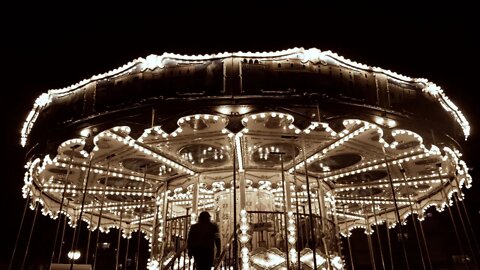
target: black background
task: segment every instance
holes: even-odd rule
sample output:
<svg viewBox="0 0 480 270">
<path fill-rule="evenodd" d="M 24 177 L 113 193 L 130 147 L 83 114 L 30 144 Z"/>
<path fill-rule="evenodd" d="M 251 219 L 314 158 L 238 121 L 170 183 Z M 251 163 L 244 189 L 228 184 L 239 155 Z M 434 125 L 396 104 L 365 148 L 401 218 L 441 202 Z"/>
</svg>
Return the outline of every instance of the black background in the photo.
<svg viewBox="0 0 480 270">
<path fill-rule="evenodd" d="M 3 150 L 0 204 L 2 216 L 3 238 L 0 242 L 0 269 L 6 269 L 12 253 L 25 202 L 21 195 L 24 173 L 25 151 L 19 144 L 22 125 L 36 98 L 49 89 L 62 88 L 94 75 L 106 72 L 139 57 L 166 52 L 185 54 L 197 54 L 244 51 L 272 51 L 298 47 L 330 50 L 357 62 L 388 69 L 407 76 L 427 79 L 442 87 L 446 93 L 462 110 L 472 126 L 471 136 L 464 144 L 464 157 L 474 181 L 471 189 L 466 191 L 465 203 L 477 233 L 480 226 L 480 194 L 478 175 L 479 160 L 476 156 L 479 149 L 478 71 L 478 19 L 470 6 L 434 6 L 426 8 L 410 5 L 383 7 L 363 4 L 330 6 L 320 3 L 312 5 L 301 2 L 271 2 L 269 6 L 258 7 L 246 2 L 232 2 L 226 8 L 203 2 L 181 2 L 166 7 L 159 3 L 139 3 L 117 4 L 99 9 L 96 5 L 67 7 L 19 4 L 3 11 L 10 16 L 2 18 L 2 51 L 4 55 L 2 67 L 2 114 Z M 448 213 L 432 211 L 432 216 L 423 223 L 431 250 L 432 260 L 436 261 L 437 269 L 453 269 L 452 255 L 459 254 Z M 42 258 L 49 261 L 56 222 L 39 215 L 34 232 L 26 266 Z M 357 269 L 369 269 L 368 249 L 363 232 L 359 230 L 351 240 Z M 34 211 L 28 210 L 22 235 L 28 235 Z M 15 255 L 17 264 L 23 257 L 26 248 L 20 244 Z M 409 251 L 418 262 L 414 239 L 410 238 Z"/>
</svg>

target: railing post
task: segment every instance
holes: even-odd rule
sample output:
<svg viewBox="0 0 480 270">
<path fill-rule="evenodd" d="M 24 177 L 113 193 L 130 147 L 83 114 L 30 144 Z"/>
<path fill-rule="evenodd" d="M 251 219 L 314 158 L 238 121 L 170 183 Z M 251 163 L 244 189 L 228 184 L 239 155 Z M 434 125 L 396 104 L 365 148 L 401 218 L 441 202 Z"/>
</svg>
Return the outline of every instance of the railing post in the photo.
<svg viewBox="0 0 480 270">
<path fill-rule="evenodd" d="M 242 269 L 249 269 L 250 265 L 249 260 L 249 250 L 246 244 L 249 242 L 252 236 L 248 234 L 249 227 L 247 215 L 246 205 L 245 176 L 245 171 L 239 171 L 239 184 L 240 206 L 240 231 L 239 240 L 241 244 L 240 248 L 242 261 Z"/>
<path fill-rule="evenodd" d="M 158 232 L 158 242 L 160 246 L 158 250 L 159 252 L 157 257 L 159 261 L 160 266 L 160 270 L 162 265 L 165 258 L 164 254 L 166 238 L 165 237 L 165 231 L 167 224 L 167 215 L 168 193 L 168 182 L 166 182 L 164 186 L 162 207 L 161 211 L 159 206 L 159 210 L 161 213 L 158 219 L 160 223 L 159 229 Z"/>
<path fill-rule="evenodd" d="M 289 261 L 292 266 L 297 264 L 298 260 L 298 253 L 296 249 L 297 236 L 296 233 L 296 219 L 293 213 L 291 205 L 291 194 L 290 177 L 285 177 L 286 208 L 288 219 L 286 226 L 288 234 L 286 235 L 286 239 L 288 242 L 288 246 L 289 248 L 287 252 L 289 253 Z M 294 153 L 291 154 L 294 155 Z"/>
<path fill-rule="evenodd" d="M 196 219 L 198 214 L 198 205 L 199 189 L 199 185 L 201 176 L 199 173 L 197 176 L 196 182 L 194 182 L 193 186 L 192 203 L 191 222 L 192 225 L 196 223 Z"/>
</svg>

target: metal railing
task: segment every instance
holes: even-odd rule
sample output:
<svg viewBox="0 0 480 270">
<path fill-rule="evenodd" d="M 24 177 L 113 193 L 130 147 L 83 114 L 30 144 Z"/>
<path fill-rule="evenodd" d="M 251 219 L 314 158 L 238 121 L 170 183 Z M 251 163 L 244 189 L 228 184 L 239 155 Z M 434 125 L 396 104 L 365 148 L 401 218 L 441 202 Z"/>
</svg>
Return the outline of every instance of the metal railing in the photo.
<svg viewBox="0 0 480 270">
<path fill-rule="evenodd" d="M 249 232 L 251 239 L 247 245 L 250 251 L 253 252 L 258 248 L 276 248 L 285 253 L 285 242 L 287 238 L 284 234 L 285 230 L 284 212 L 266 211 L 247 211 L 247 221 L 250 226 Z M 306 213 L 293 213 L 297 229 L 297 237 L 296 248 L 299 252 L 306 248 L 311 248 L 314 239 L 316 248 L 322 251 L 328 250 L 328 253 L 336 252 L 338 239 L 335 236 L 335 226 L 332 221 L 317 215 L 312 215 L 313 222 L 310 222 L 310 215 Z M 164 251 L 164 266 L 160 269 L 183 270 L 187 269 L 191 270 L 195 269 L 193 260 L 188 257 L 187 246 L 187 241 L 188 231 L 190 227 L 190 215 L 167 219 L 165 230 L 167 234 Z M 225 270 L 238 269 L 238 263 L 242 258 L 233 259 L 238 255 L 238 250 L 235 252 L 233 242 L 235 238 L 233 232 L 224 245 L 220 255 L 215 261 L 214 266 L 214 270 Z M 311 237 L 311 224 L 313 224 L 314 238 Z"/>
<path fill-rule="evenodd" d="M 186 244 L 176 252 L 173 256 L 174 257 L 168 256 L 167 256 L 168 263 L 162 267 L 160 268 L 163 269 L 177 269 L 175 270 L 184 269 L 191 269 L 191 262 L 190 258 L 188 258 L 187 250 L 187 246 Z"/>
<path fill-rule="evenodd" d="M 164 260 L 164 266 L 160 269 L 191 269 L 192 264 L 187 252 L 187 243 L 188 231 L 190 227 L 191 221 L 190 223 L 191 218 L 190 215 L 178 216 L 180 217 L 169 218 L 166 220 L 165 229 L 166 238 L 164 245 L 164 251 L 163 256 Z M 167 264 L 165 264 L 166 260 Z"/>
<path fill-rule="evenodd" d="M 234 259 L 235 253 L 239 253 L 234 250 L 233 240 L 234 242 L 235 237 L 234 233 L 232 233 L 224 247 L 218 259 L 217 257 L 216 260 L 214 267 L 214 270 L 216 270 L 237 269 L 234 264 L 235 264 L 235 260 Z"/>
<path fill-rule="evenodd" d="M 250 226 L 251 240 L 249 249 L 252 251 L 258 248 L 277 248 L 285 253 L 285 239 L 288 239 L 285 235 L 285 221 L 283 212 L 265 211 L 247 211 L 247 220 Z M 325 247 L 330 251 L 336 250 L 338 240 L 335 236 L 335 225 L 332 221 L 315 214 L 312 215 L 313 223 L 314 239 L 311 237 L 310 222 L 310 215 L 306 213 L 297 213 L 293 212 L 297 230 L 297 236 L 296 249 L 299 251 L 312 246 L 313 239 L 316 241 L 316 248 L 323 250 Z"/>
</svg>

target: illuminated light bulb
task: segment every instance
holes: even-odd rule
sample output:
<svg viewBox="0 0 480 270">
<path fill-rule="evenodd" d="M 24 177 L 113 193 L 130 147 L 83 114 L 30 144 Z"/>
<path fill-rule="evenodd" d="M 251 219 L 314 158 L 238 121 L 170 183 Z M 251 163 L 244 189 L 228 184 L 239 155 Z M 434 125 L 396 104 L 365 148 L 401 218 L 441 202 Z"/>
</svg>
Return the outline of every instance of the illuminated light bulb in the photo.
<svg viewBox="0 0 480 270">
<path fill-rule="evenodd" d="M 296 242 L 296 238 L 294 236 L 290 236 L 288 237 L 288 241 L 290 244 L 294 244 Z"/>
<path fill-rule="evenodd" d="M 76 260 L 80 258 L 81 254 L 80 251 L 76 250 L 74 251 L 69 251 L 67 255 L 68 258 L 72 260 Z"/>
<path fill-rule="evenodd" d="M 242 234 L 241 236 L 240 234 L 239 240 L 242 244 L 246 244 L 249 240 L 250 237 L 248 235 L 244 234 Z"/>
</svg>

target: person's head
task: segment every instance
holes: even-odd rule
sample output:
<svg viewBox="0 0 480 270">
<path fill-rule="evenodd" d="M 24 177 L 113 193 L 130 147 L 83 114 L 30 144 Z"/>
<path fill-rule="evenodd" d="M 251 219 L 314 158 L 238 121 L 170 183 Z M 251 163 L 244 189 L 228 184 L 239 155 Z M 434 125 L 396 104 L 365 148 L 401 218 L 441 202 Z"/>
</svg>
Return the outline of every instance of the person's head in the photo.
<svg viewBox="0 0 480 270">
<path fill-rule="evenodd" d="M 207 211 L 203 211 L 199 214 L 198 219 L 198 221 L 203 223 L 204 222 L 210 222 L 210 217 L 211 217 L 209 213 Z"/>
</svg>

